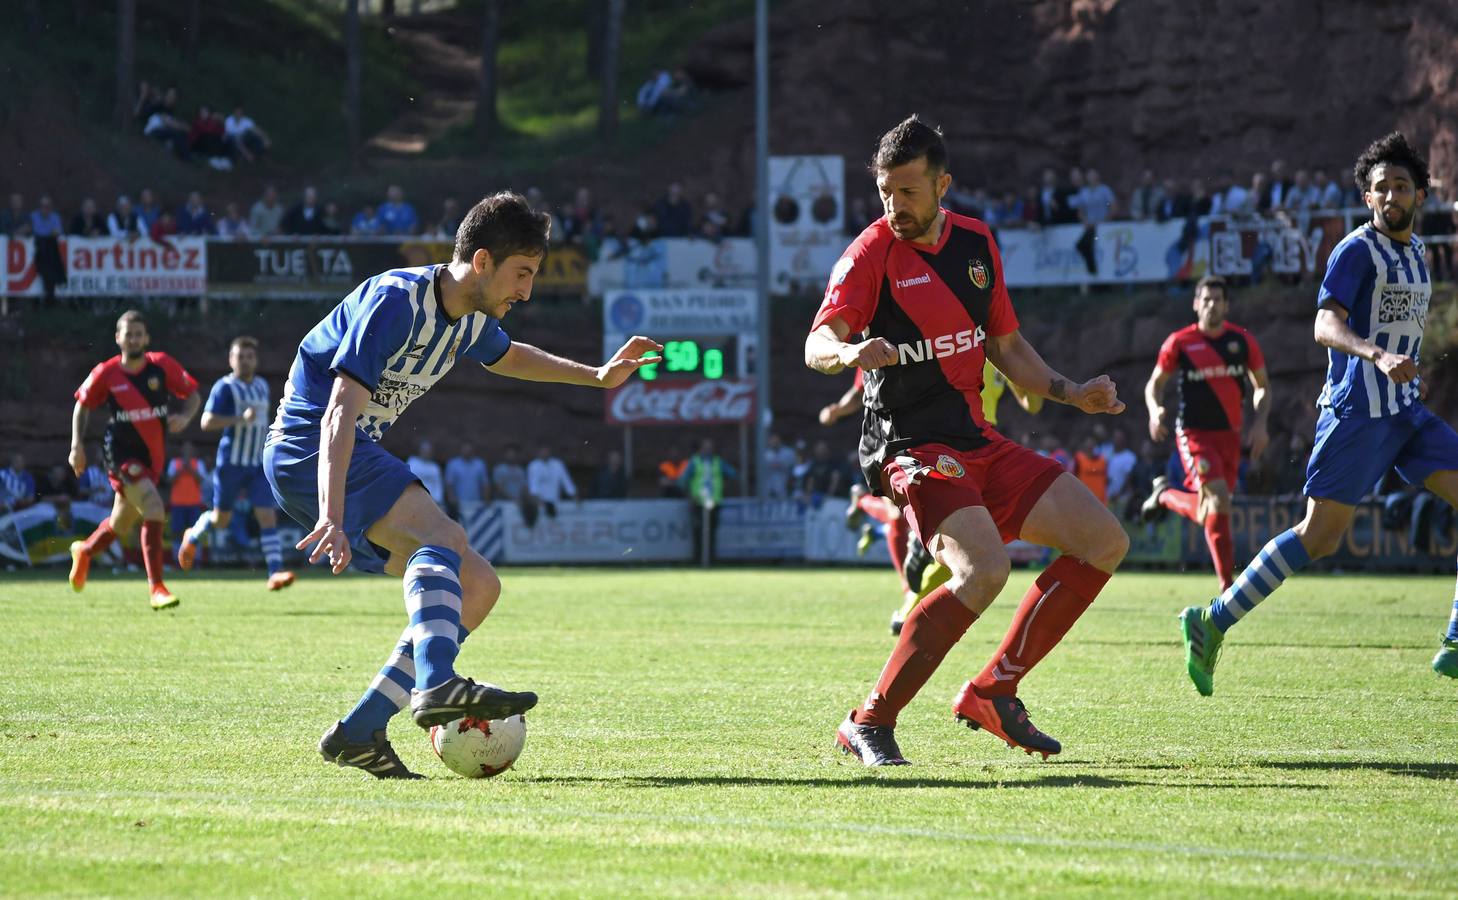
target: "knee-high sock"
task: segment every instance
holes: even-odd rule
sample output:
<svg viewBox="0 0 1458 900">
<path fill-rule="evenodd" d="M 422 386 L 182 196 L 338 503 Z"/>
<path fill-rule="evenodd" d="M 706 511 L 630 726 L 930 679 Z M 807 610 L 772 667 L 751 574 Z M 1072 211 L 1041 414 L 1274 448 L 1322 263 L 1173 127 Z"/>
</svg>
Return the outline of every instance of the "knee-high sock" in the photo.
<svg viewBox="0 0 1458 900">
<path fill-rule="evenodd" d="M 1020 681 L 1063 637 L 1098 595 L 1110 575 L 1074 557 L 1061 556 L 1044 571 L 1025 595 L 1003 640 L 982 672 L 973 680 L 974 688 L 980 696 L 1015 695 Z"/>
<path fill-rule="evenodd" d="M 163 561 L 162 542 L 163 522 L 144 520 L 141 527 L 141 538 L 144 566 L 149 585 L 155 587 L 163 584 Z"/>
<path fill-rule="evenodd" d="M 1455 597 L 1453 603 L 1453 609 L 1445 636 L 1445 640 L 1458 642 L 1458 587 L 1455 587 Z"/>
<path fill-rule="evenodd" d="M 262 528 L 260 532 L 260 543 L 267 567 L 268 572 L 270 576 L 282 569 L 282 550 L 281 541 L 276 528 Z"/>
<path fill-rule="evenodd" d="M 454 677 L 454 662 L 459 650 L 459 632 L 461 604 L 460 557 L 448 548 L 427 545 L 417 550 L 409 559 L 404 579 L 405 604 L 413 639 L 413 655 L 416 671 L 416 688 L 422 690 L 434 687 Z"/>
<path fill-rule="evenodd" d="M 386 728 L 389 720 L 408 704 L 411 690 L 415 683 L 415 668 L 413 656 L 413 627 L 407 626 L 384 665 L 350 712 L 341 720 L 346 738 L 354 744 L 371 741 L 375 732 Z M 459 629 L 458 643 L 463 643 L 471 632 L 462 625 Z"/>
<path fill-rule="evenodd" d="M 856 723 L 881 726 L 894 726 L 900 710 L 908 704 L 934 672 L 949 651 L 977 618 L 944 584 L 928 595 L 906 620 L 896 645 L 867 701 L 853 714 Z"/>
<path fill-rule="evenodd" d="M 189 540 L 195 542 L 200 542 L 213 525 L 213 510 L 205 510 L 193 524 L 185 531 L 185 537 Z"/>
<path fill-rule="evenodd" d="M 1199 494 L 1168 487 L 1161 494 L 1159 499 L 1160 505 L 1196 523 L 1200 523 L 1199 508 Z"/>
<path fill-rule="evenodd" d="M 908 589 L 907 577 L 905 571 L 907 555 L 907 539 L 910 529 L 904 517 L 899 516 L 886 522 L 886 544 L 890 558 L 900 580 L 903 593 Z"/>
<path fill-rule="evenodd" d="M 113 528 L 109 516 L 102 519 L 94 531 L 83 543 L 85 553 L 90 557 L 95 557 L 105 552 L 116 539 L 117 535 Z"/>
<path fill-rule="evenodd" d="M 1204 530 L 1207 543 L 1222 591 L 1230 587 L 1234 579 L 1234 558 L 1233 537 L 1230 524 L 1230 516 L 1226 514 L 1213 513 L 1204 520 Z"/>
<path fill-rule="evenodd" d="M 1217 627 L 1223 632 L 1227 630 L 1283 583 L 1285 579 L 1308 564 L 1311 558 L 1293 529 L 1287 530 L 1269 541 L 1256 557 L 1225 591 L 1210 604 L 1210 612 Z"/>
</svg>

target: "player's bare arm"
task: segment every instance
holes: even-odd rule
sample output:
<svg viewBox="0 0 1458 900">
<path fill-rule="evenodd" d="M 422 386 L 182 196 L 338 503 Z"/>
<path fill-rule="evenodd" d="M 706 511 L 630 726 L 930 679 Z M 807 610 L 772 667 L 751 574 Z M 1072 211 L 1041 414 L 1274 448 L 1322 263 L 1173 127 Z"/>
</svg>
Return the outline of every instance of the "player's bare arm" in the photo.
<svg viewBox="0 0 1458 900">
<path fill-rule="evenodd" d="M 861 408 L 864 388 L 853 384 L 839 399 L 823 407 L 819 412 L 817 418 L 822 425 L 828 426 L 853 413 Z"/>
<path fill-rule="evenodd" d="M 228 416 L 204 411 L 199 424 L 202 430 L 207 432 L 220 431 L 238 424 L 252 424 L 256 419 L 256 414 L 253 406 L 247 406 L 240 415 Z"/>
<path fill-rule="evenodd" d="M 87 461 L 83 443 L 90 410 L 77 400 L 73 410 L 71 443 L 67 461 L 78 478 L 85 472 Z"/>
<path fill-rule="evenodd" d="M 194 389 L 184 401 L 183 409 L 177 413 L 168 416 L 168 432 L 175 434 L 182 432 L 196 414 L 201 404 L 201 394 Z"/>
<path fill-rule="evenodd" d="M 1268 420 L 1271 403 L 1268 376 L 1265 368 L 1250 370 L 1248 374 L 1253 387 L 1252 398 L 1254 413 L 1251 420 L 1249 433 L 1250 459 L 1254 461 L 1259 460 L 1269 443 Z"/>
<path fill-rule="evenodd" d="M 877 337 L 860 343 L 847 343 L 846 338 L 849 334 L 849 326 L 838 316 L 811 332 L 806 341 L 805 358 L 807 367 L 823 374 L 838 374 L 848 366 L 869 370 L 896 364 L 899 358 L 896 349 L 886 339 Z"/>
<path fill-rule="evenodd" d="M 339 574 L 348 566 L 351 556 L 348 539 L 343 530 L 345 483 L 355 443 L 356 422 L 370 399 L 371 390 L 348 376 L 336 375 L 321 425 L 321 451 L 319 455 L 318 502 L 320 517 L 311 532 L 296 544 L 296 549 L 304 550 L 311 544 L 315 545 L 309 558 L 310 565 L 327 556 L 333 574 Z"/>
<path fill-rule="evenodd" d="M 1149 417 L 1149 432 L 1152 439 L 1157 442 L 1163 441 L 1168 435 L 1168 428 L 1165 422 L 1166 411 L 1163 401 L 1164 394 L 1171 374 L 1156 367 L 1145 387 L 1145 399 Z"/>
<path fill-rule="evenodd" d="M 1016 383 L 1030 393 L 1076 407 L 1089 414 L 1118 414 L 1124 412 L 1125 404 L 1118 399 L 1116 385 L 1108 376 L 1102 375 L 1083 383 L 1074 383 L 1051 368 L 1021 334 L 1019 329 L 1008 334 L 986 339 L 986 353 L 996 367 L 1006 375 L 1010 383 Z"/>
<path fill-rule="evenodd" d="M 1327 301 L 1317 313 L 1314 332 L 1315 341 L 1321 346 L 1370 361 L 1385 375 L 1395 383 L 1407 383 L 1418 377 L 1417 365 L 1410 356 L 1386 352 L 1373 343 L 1357 335 L 1347 323 L 1348 309 L 1333 301 Z"/>
<path fill-rule="evenodd" d="M 1035 414 L 1041 410 L 1044 401 L 1043 397 L 1030 393 L 1015 383 L 1008 381 L 1007 386 L 1014 398 L 1021 408 L 1030 413 Z"/>
<path fill-rule="evenodd" d="M 593 367 L 554 355 L 528 344 L 513 342 L 500 360 L 488 367 L 491 372 L 523 380 L 551 383 L 561 383 L 608 389 L 617 387 L 642 366 L 657 361 L 657 356 L 646 355 L 662 353 L 663 346 L 647 337 L 633 336 L 603 366 Z"/>
</svg>

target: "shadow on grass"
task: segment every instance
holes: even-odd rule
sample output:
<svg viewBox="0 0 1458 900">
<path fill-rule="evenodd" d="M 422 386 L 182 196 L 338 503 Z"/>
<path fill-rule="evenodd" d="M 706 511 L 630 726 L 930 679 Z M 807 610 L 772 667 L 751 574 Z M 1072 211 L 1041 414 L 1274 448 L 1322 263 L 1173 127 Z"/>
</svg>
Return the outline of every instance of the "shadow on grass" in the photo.
<svg viewBox="0 0 1458 900">
<path fill-rule="evenodd" d="M 905 789 L 931 788 L 972 789 L 1102 788 L 1165 787 L 1177 788 L 1246 789 L 1268 787 L 1290 788 L 1300 790 L 1325 790 L 1319 785 L 1262 784 L 1249 782 L 1185 782 L 1173 783 L 1151 780 L 1135 780 L 1083 774 L 1034 776 L 1024 779 L 1014 780 L 926 777 L 899 778 L 870 774 L 860 774 L 843 778 L 812 777 L 692 776 L 628 776 L 608 777 L 567 775 L 561 776 L 524 777 L 518 780 L 539 784 L 578 784 L 629 787 L 664 788 L 721 786 L 732 787 L 831 787 Z"/>
<path fill-rule="evenodd" d="M 1327 771 L 1338 770 L 1374 771 L 1395 775 L 1433 780 L 1458 780 L 1458 763 L 1393 762 L 1375 761 L 1336 761 L 1302 760 L 1298 761 L 1265 761 L 1252 764 L 1256 768 L 1302 771 Z"/>
</svg>

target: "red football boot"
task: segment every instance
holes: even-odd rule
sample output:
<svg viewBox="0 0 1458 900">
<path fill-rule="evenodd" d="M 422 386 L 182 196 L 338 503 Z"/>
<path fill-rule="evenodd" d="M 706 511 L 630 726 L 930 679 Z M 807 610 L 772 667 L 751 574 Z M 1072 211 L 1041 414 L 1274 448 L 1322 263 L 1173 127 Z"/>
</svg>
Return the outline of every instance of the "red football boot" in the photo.
<svg viewBox="0 0 1458 900">
<path fill-rule="evenodd" d="M 953 705 L 954 716 L 974 730 L 982 729 L 1005 741 L 1011 747 L 1019 747 L 1030 755 L 1035 752 L 1041 753 L 1044 759 L 1061 752 L 1061 744 L 1055 739 L 1041 732 L 1031 723 L 1023 703 L 1015 696 L 997 696 L 986 698 L 977 695 L 970 680 L 963 686 Z"/>
</svg>

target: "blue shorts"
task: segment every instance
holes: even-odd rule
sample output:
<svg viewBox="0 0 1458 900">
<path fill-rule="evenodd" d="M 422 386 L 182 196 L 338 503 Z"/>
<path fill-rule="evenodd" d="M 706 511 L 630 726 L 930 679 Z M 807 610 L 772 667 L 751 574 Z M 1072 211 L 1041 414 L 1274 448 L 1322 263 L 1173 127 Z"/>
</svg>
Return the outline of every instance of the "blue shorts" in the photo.
<svg viewBox="0 0 1458 900">
<path fill-rule="evenodd" d="M 390 552 L 368 541 L 364 533 L 384 516 L 409 486 L 420 482 L 404 462 L 373 442 L 357 437 L 346 477 L 343 530 L 350 543 L 352 567 L 365 572 L 382 573 Z M 319 516 L 317 497 L 319 434 L 305 435 L 296 434 L 270 435 L 264 450 L 264 469 L 274 497 L 281 508 L 308 532 L 314 528 Z"/>
<path fill-rule="evenodd" d="M 1354 506 L 1374 489 L 1392 466 L 1409 484 L 1420 484 L 1436 471 L 1458 470 L 1458 435 L 1453 428 L 1416 402 L 1396 415 L 1379 418 L 1356 417 L 1338 418 L 1327 409 L 1321 411 L 1316 428 L 1315 443 L 1308 465 L 1304 493 L 1309 497 L 1333 500 Z"/>
<path fill-rule="evenodd" d="M 262 465 L 250 466 L 223 464 L 215 468 L 213 484 L 213 508 L 231 512 L 238 494 L 246 490 L 249 503 L 255 509 L 273 509 L 277 506 Z"/>
</svg>

